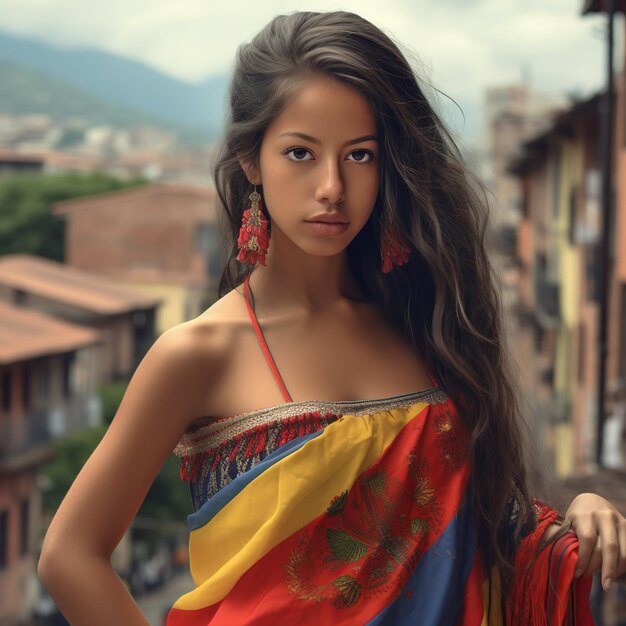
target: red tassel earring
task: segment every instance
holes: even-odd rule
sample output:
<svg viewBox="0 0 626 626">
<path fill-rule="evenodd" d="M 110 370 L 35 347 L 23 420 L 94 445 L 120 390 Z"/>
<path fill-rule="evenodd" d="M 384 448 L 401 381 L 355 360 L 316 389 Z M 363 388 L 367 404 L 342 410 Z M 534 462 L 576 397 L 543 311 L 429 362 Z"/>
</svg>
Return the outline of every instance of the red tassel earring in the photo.
<svg viewBox="0 0 626 626">
<path fill-rule="evenodd" d="M 265 254 L 267 253 L 269 242 L 269 235 L 268 222 L 261 208 L 261 197 L 254 184 L 254 189 L 249 198 L 251 202 L 250 207 L 245 210 L 242 217 L 242 224 L 239 233 L 237 244 L 239 248 L 239 252 L 236 258 L 239 261 L 249 263 L 253 265 L 258 261 L 261 265 L 266 266 L 266 261 Z"/>
<path fill-rule="evenodd" d="M 395 233 L 389 229 L 385 228 L 381 237 L 381 249 L 382 273 L 387 273 L 391 271 L 394 266 L 400 266 L 409 261 L 410 248 L 404 243 L 403 243 Z"/>
</svg>

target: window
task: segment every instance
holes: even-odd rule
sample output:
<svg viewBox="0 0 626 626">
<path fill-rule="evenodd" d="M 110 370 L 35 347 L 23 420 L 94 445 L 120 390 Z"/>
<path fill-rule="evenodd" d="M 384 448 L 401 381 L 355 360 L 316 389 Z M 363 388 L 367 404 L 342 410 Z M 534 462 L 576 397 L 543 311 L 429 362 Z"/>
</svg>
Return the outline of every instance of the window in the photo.
<svg viewBox="0 0 626 626">
<path fill-rule="evenodd" d="M 195 237 L 196 235 L 195 248 L 196 250 L 206 255 L 210 252 L 211 246 L 213 242 L 212 231 L 211 225 L 207 223 L 201 223 L 196 226 Z"/>
<path fill-rule="evenodd" d="M 551 212 L 550 221 L 553 223 L 557 223 L 559 211 L 561 174 L 563 154 L 564 151 L 562 145 L 558 144 L 554 148 L 552 153 L 553 159 L 551 166 L 551 179 L 550 181 L 552 189 L 551 206 Z"/>
<path fill-rule="evenodd" d="M 22 371 L 23 372 L 22 385 L 22 399 L 23 409 L 26 411 L 30 408 L 30 396 L 31 374 L 31 370 L 29 366 L 25 365 Z"/>
<path fill-rule="evenodd" d="M 20 555 L 25 556 L 28 554 L 30 533 L 30 498 L 25 498 L 21 501 L 20 510 Z"/>
<path fill-rule="evenodd" d="M 8 511 L 0 511 L 0 569 L 8 567 L 8 529 L 9 515 Z"/>
<path fill-rule="evenodd" d="M 574 245 L 576 242 L 576 223 L 577 219 L 576 204 L 576 187 L 572 185 L 569 190 L 568 207 L 568 240 L 570 245 Z"/>
<path fill-rule="evenodd" d="M 42 362 L 41 373 L 41 390 L 43 403 L 47 406 L 49 402 L 51 395 L 51 362 L 49 358 Z"/>
<path fill-rule="evenodd" d="M 13 301 L 15 305 L 20 306 L 24 306 L 26 303 L 26 299 L 27 301 L 26 295 L 27 295 L 25 291 L 20 289 L 15 289 L 13 295 Z"/>
<path fill-rule="evenodd" d="M 144 327 L 147 320 L 147 316 L 145 311 L 134 311 L 132 315 L 133 324 L 135 328 L 140 327 Z"/>
<path fill-rule="evenodd" d="M 622 318 L 620 328 L 620 334 L 622 346 L 619 353 L 621 354 L 619 368 L 620 378 L 622 379 L 622 383 L 626 384 L 626 285 L 622 285 L 622 295 L 621 293 L 622 300 L 621 304 Z"/>
<path fill-rule="evenodd" d="M 584 201 L 581 218 L 577 226 L 577 241 L 581 243 L 596 244 L 600 241 L 602 212 L 601 211 L 602 178 L 600 169 L 590 169 L 585 172 L 584 193 Z"/>
<path fill-rule="evenodd" d="M 1 387 L 2 401 L 2 408 L 4 412 L 10 411 L 12 404 L 11 391 L 12 393 L 12 380 L 11 371 L 5 371 L 2 375 L 2 383 Z"/>
<path fill-rule="evenodd" d="M 206 260 L 207 272 L 211 278 L 218 278 L 225 263 L 223 250 L 219 240 L 218 231 L 215 225 L 207 223 L 202 223 L 197 225 L 196 230 L 196 250 L 204 255 Z"/>
<path fill-rule="evenodd" d="M 62 361 L 63 365 L 63 397 L 66 399 L 70 397 L 71 387 L 71 372 L 72 364 L 74 357 L 74 353 L 73 353 L 63 355 Z"/>
</svg>

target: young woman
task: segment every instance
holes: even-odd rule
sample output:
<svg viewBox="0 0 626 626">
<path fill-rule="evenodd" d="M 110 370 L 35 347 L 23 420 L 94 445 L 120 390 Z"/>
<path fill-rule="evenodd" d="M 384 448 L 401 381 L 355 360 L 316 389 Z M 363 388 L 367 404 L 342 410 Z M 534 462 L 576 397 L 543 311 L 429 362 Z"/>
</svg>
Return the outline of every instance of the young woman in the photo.
<svg viewBox="0 0 626 626">
<path fill-rule="evenodd" d="M 167 331 L 155 343 L 138 368 L 105 437 L 79 475 L 48 529 L 38 570 L 46 586 L 72 625 L 147 624 L 109 564 L 110 554 L 130 524 L 159 468 L 173 450 L 181 457 L 181 476 L 190 483 L 195 512 L 189 516 L 191 570 L 196 586 L 176 602 L 168 617 L 168 625 L 243 624 L 561 624 L 570 619 L 589 624 L 587 575 L 601 567 L 605 586 L 626 568 L 626 521 L 603 499 L 588 493 L 575 499 L 562 520 L 553 509 L 532 500 L 523 451 L 519 400 L 504 343 L 501 306 L 484 245 L 486 210 L 469 179 L 455 145 L 396 45 L 374 25 L 354 14 L 340 11 L 327 13 L 300 12 L 276 18 L 238 52 L 230 93 L 231 115 L 214 175 L 232 246 L 217 301 L 198 318 Z"/>
</svg>

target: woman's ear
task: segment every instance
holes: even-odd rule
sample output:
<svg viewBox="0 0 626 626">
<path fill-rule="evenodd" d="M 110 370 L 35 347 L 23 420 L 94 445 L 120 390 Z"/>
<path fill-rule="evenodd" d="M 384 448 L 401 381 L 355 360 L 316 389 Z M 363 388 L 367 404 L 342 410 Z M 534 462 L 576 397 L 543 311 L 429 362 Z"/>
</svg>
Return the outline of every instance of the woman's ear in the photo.
<svg viewBox="0 0 626 626">
<path fill-rule="evenodd" d="M 243 158 L 238 155 L 238 159 L 241 167 L 244 173 L 251 184 L 260 185 L 262 184 L 259 169 L 255 162 L 251 161 L 253 160 Z"/>
</svg>

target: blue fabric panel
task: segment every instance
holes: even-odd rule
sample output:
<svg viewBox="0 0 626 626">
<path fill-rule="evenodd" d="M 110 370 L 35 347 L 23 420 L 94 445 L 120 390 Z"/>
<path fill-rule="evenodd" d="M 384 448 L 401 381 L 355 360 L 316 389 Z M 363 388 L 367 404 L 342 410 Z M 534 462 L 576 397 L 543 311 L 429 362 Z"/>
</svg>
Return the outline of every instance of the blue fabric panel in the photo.
<svg viewBox="0 0 626 626">
<path fill-rule="evenodd" d="M 465 585 L 471 570 L 476 550 L 476 533 L 473 511 L 466 492 L 464 501 L 457 514 L 434 544 L 422 557 L 396 600 L 368 622 L 367 626 L 449 626 L 457 622 L 463 602 Z"/>
<path fill-rule="evenodd" d="M 196 511 L 187 517 L 188 526 L 190 531 L 200 528 L 206 524 L 229 502 L 233 499 L 252 481 L 269 467 L 300 448 L 308 441 L 322 434 L 325 429 L 321 429 L 315 432 L 293 439 L 271 453 L 249 470 L 225 486 L 221 490 L 208 500 Z"/>
</svg>

